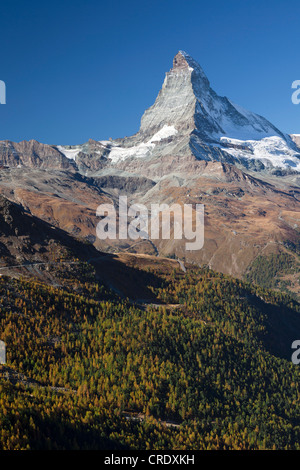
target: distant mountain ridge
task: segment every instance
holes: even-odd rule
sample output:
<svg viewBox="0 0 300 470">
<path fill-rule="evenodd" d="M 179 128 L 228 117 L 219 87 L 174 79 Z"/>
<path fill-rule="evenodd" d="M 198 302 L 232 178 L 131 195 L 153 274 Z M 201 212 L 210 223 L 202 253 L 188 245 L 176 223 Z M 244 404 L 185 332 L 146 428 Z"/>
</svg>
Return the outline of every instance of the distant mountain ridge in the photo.
<svg viewBox="0 0 300 470">
<path fill-rule="evenodd" d="M 257 171 L 295 173 L 300 172 L 300 160 L 299 137 L 285 134 L 263 117 L 242 108 L 226 97 L 219 96 L 211 87 L 208 79 L 200 65 L 184 51 L 180 51 L 174 56 L 172 69 L 166 73 L 165 79 L 154 104 L 143 113 L 139 130 L 134 136 L 112 140 L 91 140 L 81 145 L 59 146 L 50 146 L 34 141 L 15 143 L 8 141 L 0 141 L 0 166 L 25 166 L 42 168 L 75 170 L 85 174 L 104 172 L 114 173 L 121 162 L 133 159 L 148 159 L 169 156 L 193 156 L 198 160 L 219 161 L 241 166 L 245 169 Z"/>
<path fill-rule="evenodd" d="M 282 169 L 293 172 L 300 171 L 300 151 L 291 136 L 283 133 L 266 119 L 235 104 L 226 97 L 220 97 L 210 86 L 209 81 L 200 65 L 184 51 L 179 51 L 174 58 L 173 67 L 166 75 L 164 82 L 154 104 L 146 110 L 142 117 L 139 131 L 133 136 L 111 141 L 99 141 L 103 148 L 97 151 L 113 165 L 118 165 L 119 162 L 133 158 L 149 158 L 159 156 L 163 157 L 169 155 L 193 155 L 197 160 L 216 161 L 221 161 L 233 164 L 239 164 L 249 169 L 262 170 Z M 76 149 L 59 148 L 67 156 Z M 80 152 L 78 152 L 78 161 L 80 161 Z"/>
<path fill-rule="evenodd" d="M 7 140 L 0 142 L 0 194 L 24 208 L 26 212 L 76 237 L 86 241 L 102 252 L 141 254 L 156 257 L 177 257 L 185 262 L 206 265 L 214 270 L 238 277 L 245 276 L 252 264 L 261 256 L 266 258 L 265 265 L 270 266 L 269 256 L 280 256 L 279 260 L 292 260 L 293 272 L 277 272 L 276 282 L 289 286 L 290 291 L 300 296 L 300 289 L 297 276 L 300 217 L 299 135 L 286 135 L 265 119 L 234 104 L 228 98 L 218 96 L 212 89 L 203 70 L 189 55 L 181 51 L 174 57 L 172 69 L 168 72 L 155 102 L 143 115 L 139 131 L 135 135 L 119 139 L 98 141 L 91 139 L 81 145 L 59 146 L 43 144 L 33 140 L 14 143 Z M 97 208 L 100 204 L 113 204 L 118 211 L 120 195 L 127 195 L 128 204 L 141 203 L 150 208 L 151 204 L 203 204 L 205 209 L 205 237 L 203 249 L 190 252 L 185 251 L 186 240 L 118 240 L 101 240 L 96 236 Z M 18 247 L 18 235 L 9 234 L 6 239 L 12 239 L 12 247 Z"/>
</svg>

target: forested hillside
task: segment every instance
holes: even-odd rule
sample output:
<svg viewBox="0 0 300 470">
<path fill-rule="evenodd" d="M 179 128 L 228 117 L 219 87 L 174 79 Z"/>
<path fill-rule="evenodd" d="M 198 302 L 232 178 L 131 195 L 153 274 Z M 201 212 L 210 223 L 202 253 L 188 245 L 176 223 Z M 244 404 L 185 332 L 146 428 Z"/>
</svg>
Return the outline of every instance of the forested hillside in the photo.
<svg viewBox="0 0 300 470">
<path fill-rule="evenodd" d="M 95 280 L 77 279 L 76 292 L 70 287 L 53 287 L 34 281 L 0 277 L 0 338 L 7 344 L 7 365 L 3 366 L 0 387 L 0 449 L 114 449 L 121 448 L 144 449 L 300 449 L 299 367 L 291 363 L 291 343 L 300 335 L 300 304 L 288 296 L 260 288 L 206 269 L 197 269 L 186 272 L 174 270 L 170 275 L 148 271 L 149 285 L 157 299 L 155 304 L 134 303 L 110 292 Z"/>
</svg>

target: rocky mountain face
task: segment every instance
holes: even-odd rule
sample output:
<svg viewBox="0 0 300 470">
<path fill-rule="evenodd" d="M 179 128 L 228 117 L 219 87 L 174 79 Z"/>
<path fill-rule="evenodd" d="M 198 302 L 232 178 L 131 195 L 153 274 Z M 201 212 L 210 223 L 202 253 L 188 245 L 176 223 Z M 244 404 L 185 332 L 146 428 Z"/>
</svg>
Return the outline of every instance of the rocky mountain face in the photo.
<svg viewBox="0 0 300 470">
<path fill-rule="evenodd" d="M 45 272 L 43 277 L 47 276 L 48 268 L 50 264 L 54 264 L 58 261 L 67 260 L 73 258 L 85 260 L 99 255 L 99 253 L 93 246 L 88 244 L 84 245 L 78 240 L 66 232 L 34 216 L 27 211 L 20 205 L 15 203 L 0 195 L 0 275 L 8 274 L 13 275 L 31 270 L 31 274 L 38 275 L 38 268 Z M 41 270 L 38 276 L 41 277 Z"/>
<path fill-rule="evenodd" d="M 89 243 L 84 243 L 61 229 L 34 216 L 17 204 L 0 195 L 0 276 L 6 276 L 25 279 L 31 278 L 56 286 L 72 287 L 72 291 L 81 291 L 80 287 L 76 282 L 76 278 L 85 279 L 90 282 L 97 280 L 120 295 L 129 298 L 153 301 L 157 298 L 148 287 L 149 273 L 145 272 L 147 268 L 159 267 L 164 272 L 171 272 L 178 267 L 178 262 L 167 258 L 159 258 L 151 256 L 137 256 L 125 253 L 114 255 L 101 252 Z"/>
<path fill-rule="evenodd" d="M 74 158 L 79 169 L 94 170 L 108 167 L 118 168 L 121 162 L 136 159 L 150 159 L 155 157 L 192 155 L 199 160 L 225 162 L 241 166 L 246 169 L 258 171 L 294 173 L 300 171 L 300 151 L 292 137 L 283 133 L 263 117 L 244 109 L 230 101 L 228 98 L 219 96 L 211 87 L 208 79 L 199 64 L 186 53 L 181 51 L 174 57 L 173 67 L 166 75 L 164 82 L 155 102 L 142 116 L 140 129 L 134 136 L 110 141 L 90 142 L 81 147 L 59 148 L 68 158 Z"/>
<path fill-rule="evenodd" d="M 95 248 L 103 251 L 179 257 L 187 262 L 205 265 L 217 270 L 242 278 L 256 257 L 286 252 L 288 246 L 299 247 L 300 207 L 300 163 L 299 136 L 284 134 L 264 118 L 241 108 L 213 91 L 203 69 L 187 54 L 181 50 L 174 58 L 172 69 L 168 72 L 155 102 L 142 116 L 140 128 L 135 135 L 121 139 L 96 141 L 91 139 L 82 145 L 52 146 L 33 141 L 16 143 L 5 141 L 0 142 L 0 193 L 23 208 L 32 215 L 65 232 L 94 244 Z M 99 240 L 96 236 L 97 217 L 96 210 L 99 204 L 112 203 L 117 209 L 119 195 L 127 195 L 129 204 L 137 202 L 149 206 L 153 203 L 205 204 L 205 238 L 203 250 L 186 253 L 184 240 Z"/>
<path fill-rule="evenodd" d="M 37 168 L 60 169 L 71 170 L 75 167 L 73 162 L 69 159 L 55 147 L 40 143 L 34 140 L 29 141 L 24 141 L 17 143 L 9 141 L 0 141 L 0 165 L 3 167 L 22 167 Z"/>
<path fill-rule="evenodd" d="M 179 51 L 174 58 L 172 68 L 166 75 L 161 89 L 154 104 L 142 116 L 139 131 L 134 135 L 123 139 L 95 141 L 91 139 L 85 144 L 74 146 L 50 146 L 34 141 L 15 143 L 8 141 L 0 141 L 0 166 L 21 166 L 41 168 L 74 170 L 84 174 L 116 173 L 124 161 L 129 162 L 133 159 L 148 159 L 169 156 L 193 156 L 197 160 L 226 162 L 240 166 L 244 169 L 277 174 L 300 173 L 300 163 L 299 136 L 291 136 L 283 133 L 263 117 L 244 109 L 230 101 L 227 97 L 221 97 L 211 87 L 209 81 L 199 64 L 184 51 Z"/>
</svg>

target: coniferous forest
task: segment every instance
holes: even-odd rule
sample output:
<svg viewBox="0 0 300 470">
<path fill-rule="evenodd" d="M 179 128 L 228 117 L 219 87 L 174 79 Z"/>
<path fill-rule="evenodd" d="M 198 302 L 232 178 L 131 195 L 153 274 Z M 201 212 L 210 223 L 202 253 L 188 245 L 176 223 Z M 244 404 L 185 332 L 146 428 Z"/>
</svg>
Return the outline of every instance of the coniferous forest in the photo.
<svg viewBox="0 0 300 470">
<path fill-rule="evenodd" d="M 119 297 L 97 281 L 86 265 L 74 290 L 71 279 L 58 288 L 27 279 L 0 278 L 0 337 L 7 346 L 7 364 L 1 368 L 0 391 L 0 448 L 7 450 L 30 449 L 179 449 L 183 450 L 224 449 L 300 449 L 300 367 L 291 362 L 292 343 L 300 332 L 300 304 L 288 295 L 256 286 L 204 268 L 190 269 L 186 274 L 178 269 L 166 274 L 156 270 L 148 271 L 149 288 L 157 299 L 155 303 L 140 303 Z"/>
</svg>

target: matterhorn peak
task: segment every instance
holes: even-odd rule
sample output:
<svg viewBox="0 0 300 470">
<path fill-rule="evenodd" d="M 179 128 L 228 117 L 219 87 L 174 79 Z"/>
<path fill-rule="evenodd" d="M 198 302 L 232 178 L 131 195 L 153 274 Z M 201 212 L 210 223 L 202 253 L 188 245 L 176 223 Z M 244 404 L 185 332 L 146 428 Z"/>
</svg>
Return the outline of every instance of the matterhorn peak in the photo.
<svg viewBox="0 0 300 470">
<path fill-rule="evenodd" d="M 129 158 L 142 158 L 163 157 L 167 155 L 180 156 L 192 156 L 200 160 L 213 160 L 229 162 L 257 170 L 280 168 L 287 170 L 300 171 L 300 159 L 299 150 L 289 136 L 285 135 L 263 117 L 237 106 L 227 98 L 218 95 L 210 86 L 209 81 L 200 65 L 185 51 L 179 50 L 173 60 L 173 67 L 167 72 L 161 89 L 153 105 L 145 111 L 142 117 L 139 131 L 133 136 L 110 143 L 105 150 L 107 156 L 114 163 Z"/>
<path fill-rule="evenodd" d="M 188 68 L 189 66 L 187 59 L 186 60 L 187 53 L 183 51 L 179 51 L 174 57 L 173 62 L 173 70 Z"/>
<path fill-rule="evenodd" d="M 198 80 L 201 80 L 205 82 L 208 87 L 209 87 L 209 82 L 203 70 L 197 61 L 194 60 L 187 52 L 180 50 L 175 56 L 173 60 L 173 69 L 171 69 L 175 72 L 187 70 L 187 71 L 192 72 L 196 75 Z"/>
</svg>

